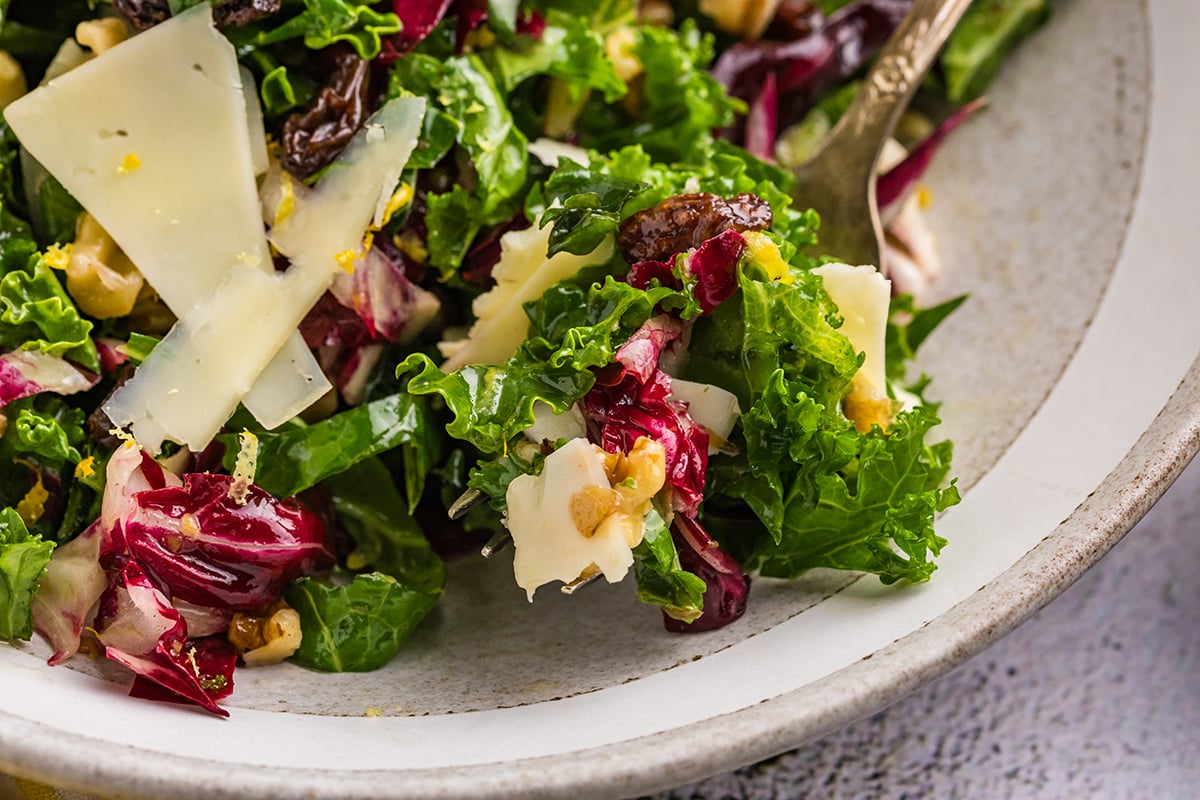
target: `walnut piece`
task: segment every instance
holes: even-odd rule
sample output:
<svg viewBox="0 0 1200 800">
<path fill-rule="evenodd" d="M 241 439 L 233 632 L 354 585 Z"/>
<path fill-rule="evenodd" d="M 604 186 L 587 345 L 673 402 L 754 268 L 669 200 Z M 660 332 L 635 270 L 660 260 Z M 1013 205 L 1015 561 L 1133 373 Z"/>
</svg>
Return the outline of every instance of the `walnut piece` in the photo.
<svg viewBox="0 0 1200 800">
<path fill-rule="evenodd" d="M 229 626 L 227 638 L 237 651 L 247 666 L 256 666 L 277 663 L 293 655 L 300 645 L 302 637 L 299 614 L 281 599 L 270 606 L 264 614 L 257 615 L 246 612 L 235 612 Z"/>
</svg>

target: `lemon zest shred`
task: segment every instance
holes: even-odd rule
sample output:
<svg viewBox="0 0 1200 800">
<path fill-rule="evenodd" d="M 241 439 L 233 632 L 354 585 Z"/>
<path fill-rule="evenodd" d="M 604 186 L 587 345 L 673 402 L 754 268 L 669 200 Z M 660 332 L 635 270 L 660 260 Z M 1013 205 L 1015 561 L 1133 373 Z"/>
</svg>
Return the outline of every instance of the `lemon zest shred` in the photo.
<svg viewBox="0 0 1200 800">
<path fill-rule="evenodd" d="M 129 433 L 118 427 L 114 427 L 107 432 L 125 444 L 122 445 L 126 448 L 134 447 L 138 446 L 134 437 Z"/>
<path fill-rule="evenodd" d="M 78 463 L 75 468 L 74 473 L 74 478 L 87 478 L 95 475 L 95 470 L 93 466 L 95 460 L 94 456 L 89 455 Z"/>
<path fill-rule="evenodd" d="M 36 482 L 16 505 L 15 510 L 18 515 L 27 526 L 32 526 L 42 517 L 45 511 L 45 503 L 49 498 L 49 494 L 44 485 L 41 472 L 35 465 L 22 459 L 13 458 L 13 461 L 34 471 L 36 475 Z"/>
<path fill-rule="evenodd" d="M 339 268 L 348 273 L 353 273 L 355 263 L 360 255 L 354 250 L 348 249 L 340 252 L 335 256 Z"/>
<path fill-rule="evenodd" d="M 295 194 L 293 181 L 289 173 L 281 171 L 280 190 L 280 198 L 275 210 L 273 227 L 277 227 L 293 213 L 295 206 Z"/>
<path fill-rule="evenodd" d="M 57 244 L 52 244 L 47 247 L 43 255 L 43 259 L 48 266 L 61 271 L 66 270 L 70 263 L 73 247 L 71 243 L 60 246 Z"/>
<path fill-rule="evenodd" d="M 922 185 L 917 187 L 916 194 L 918 207 L 922 210 L 928 209 L 933 204 L 933 196 L 932 191 L 927 187 Z"/>
<path fill-rule="evenodd" d="M 414 196 L 414 191 L 411 185 L 407 182 L 402 182 L 395 192 L 392 195 L 384 209 L 381 222 L 377 229 L 387 225 L 393 216 L 401 209 L 407 206 L 412 200 Z"/>
<path fill-rule="evenodd" d="M 227 496 L 237 505 L 243 505 L 248 501 L 249 491 L 256 473 L 259 444 L 258 438 L 251 432 L 244 430 L 239 435 L 239 449 L 233 474 L 233 479 Z"/>
</svg>

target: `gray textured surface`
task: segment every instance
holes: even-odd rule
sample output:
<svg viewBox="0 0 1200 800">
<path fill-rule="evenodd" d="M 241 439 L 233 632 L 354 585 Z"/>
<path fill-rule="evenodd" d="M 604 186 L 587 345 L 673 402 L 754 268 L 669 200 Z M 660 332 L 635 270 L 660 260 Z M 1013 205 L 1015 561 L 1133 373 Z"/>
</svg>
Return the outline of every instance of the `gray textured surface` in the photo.
<svg viewBox="0 0 1200 800">
<path fill-rule="evenodd" d="M 1200 797 L 1200 557 L 1200 463 L 1195 461 L 1141 523 L 1088 574 L 1023 626 L 967 664 L 888 709 L 775 759 L 653 796 L 657 800 L 707 800 L 711 798 L 891 797 L 1181 798 Z"/>
</svg>

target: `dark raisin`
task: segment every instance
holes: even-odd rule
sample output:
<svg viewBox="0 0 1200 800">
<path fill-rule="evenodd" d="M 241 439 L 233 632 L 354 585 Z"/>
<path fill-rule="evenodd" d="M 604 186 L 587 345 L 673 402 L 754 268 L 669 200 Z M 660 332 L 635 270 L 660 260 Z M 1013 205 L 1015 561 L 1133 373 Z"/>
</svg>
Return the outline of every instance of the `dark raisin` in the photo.
<svg viewBox="0 0 1200 800">
<path fill-rule="evenodd" d="M 768 202 L 755 195 L 744 193 L 727 200 L 711 193 L 695 193 L 669 197 L 654 207 L 635 213 L 620 225 L 618 244 L 623 255 L 630 264 L 649 260 L 666 261 L 678 253 L 686 252 L 718 234 L 731 229 L 740 232 L 770 228 L 773 219 Z"/>
<path fill-rule="evenodd" d="M 170 6 L 168 0 L 113 0 L 113 6 L 115 10 L 125 17 L 136 30 L 141 31 L 149 28 L 165 20 L 171 16 Z"/>
<path fill-rule="evenodd" d="M 768 31 L 768 38 L 787 41 L 804 38 L 812 34 L 822 19 L 822 14 L 816 4 L 810 0 L 782 0 Z"/>
<path fill-rule="evenodd" d="M 334 71 L 307 111 L 294 113 L 285 121 L 282 137 L 283 151 L 282 166 L 298 178 L 306 178 L 333 162 L 350 141 L 368 114 L 370 76 L 369 63 L 351 52 L 344 52 L 336 57 Z"/>
<path fill-rule="evenodd" d="M 283 0 L 225 0 L 213 7 L 214 19 L 218 27 L 225 28 L 243 26 L 279 11 Z"/>
<path fill-rule="evenodd" d="M 118 371 L 115 382 L 105 399 L 86 419 L 86 432 L 89 439 L 96 444 L 107 450 L 114 450 L 121 445 L 121 440 L 111 432 L 116 427 L 104 411 L 102 407 L 117 389 L 124 385 L 133 375 L 134 369 L 131 364 L 125 364 Z"/>
</svg>

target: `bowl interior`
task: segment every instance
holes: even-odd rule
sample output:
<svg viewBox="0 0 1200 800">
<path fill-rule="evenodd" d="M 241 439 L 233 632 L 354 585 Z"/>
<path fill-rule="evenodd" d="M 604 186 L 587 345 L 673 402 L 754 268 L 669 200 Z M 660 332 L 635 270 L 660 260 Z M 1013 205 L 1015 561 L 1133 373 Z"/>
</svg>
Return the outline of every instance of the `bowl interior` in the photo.
<svg viewBox="0 0 1200 800">
<path fill-rule="evenodd" d="M 991 104 L 950 139 L 927 178 L 933 203 L 927 211 L 946 266 L 930 302 L 967 292 L 971 299 L 928 341 L 919 366 L 935 377 L 932 395 L 942 401 L 943 433 L 956 443 L 956 469 L 967 507 L 976 486 L 1024 429 L 1058 380 L 1092 321 L 1114 269 L 1136 194 L 1147 127 L 1149 83 L 1146 11 L 1140 3 L 1090 2 L 1056 2 L 1055 16 L 1004 69 L 991 94 Z M 792 583 L 755 579 L 747 616 L 731 627 L 698 636 L 664 633 L 657 611 L 636 603 L 631 579 L 618 586 L 596 585 L 570 598 L 546 586 L 531 605 L 513 582 L 508 554 L 489 561 L 469 556 L 452 564 L 444 600 L 389 667 L 370 674 L 326 675 L 288 664 L 239 671 L 229 708 L 269 713 L 246 715 L 247 725 L 286 725 L 285 715 L 362 718 L 367 711 L 393 717 L 444 717 L 540 704 L 553 721 L 555 701 L 592 694 L 653 677 L 684 680 L 682 667 L 738 646 L 814 609 L 849 587 L 864 599 L 863 614 L 905 589 L 876 590 L 877 581 L 817 570 Z M 0 658 L 0 684 L 17 671 L 37 671 L 39 690 L 51 695 L 71 675 L 71 692 L 80 692 L 79 674 L 101 694 L 116 693 L 130 679 L 101 662 L 77 658 L 62 670 L 42 667 L 48 649 L 38 641 Z M 163 726 L 172 726 L 184 711 L 120 698 Z M 232 737 L 226 753 L 219 742 L 206 745 L 212 757 L 247 763 Z M 335 753 L 316 766 L 336 768 Z"/>
</svg>

